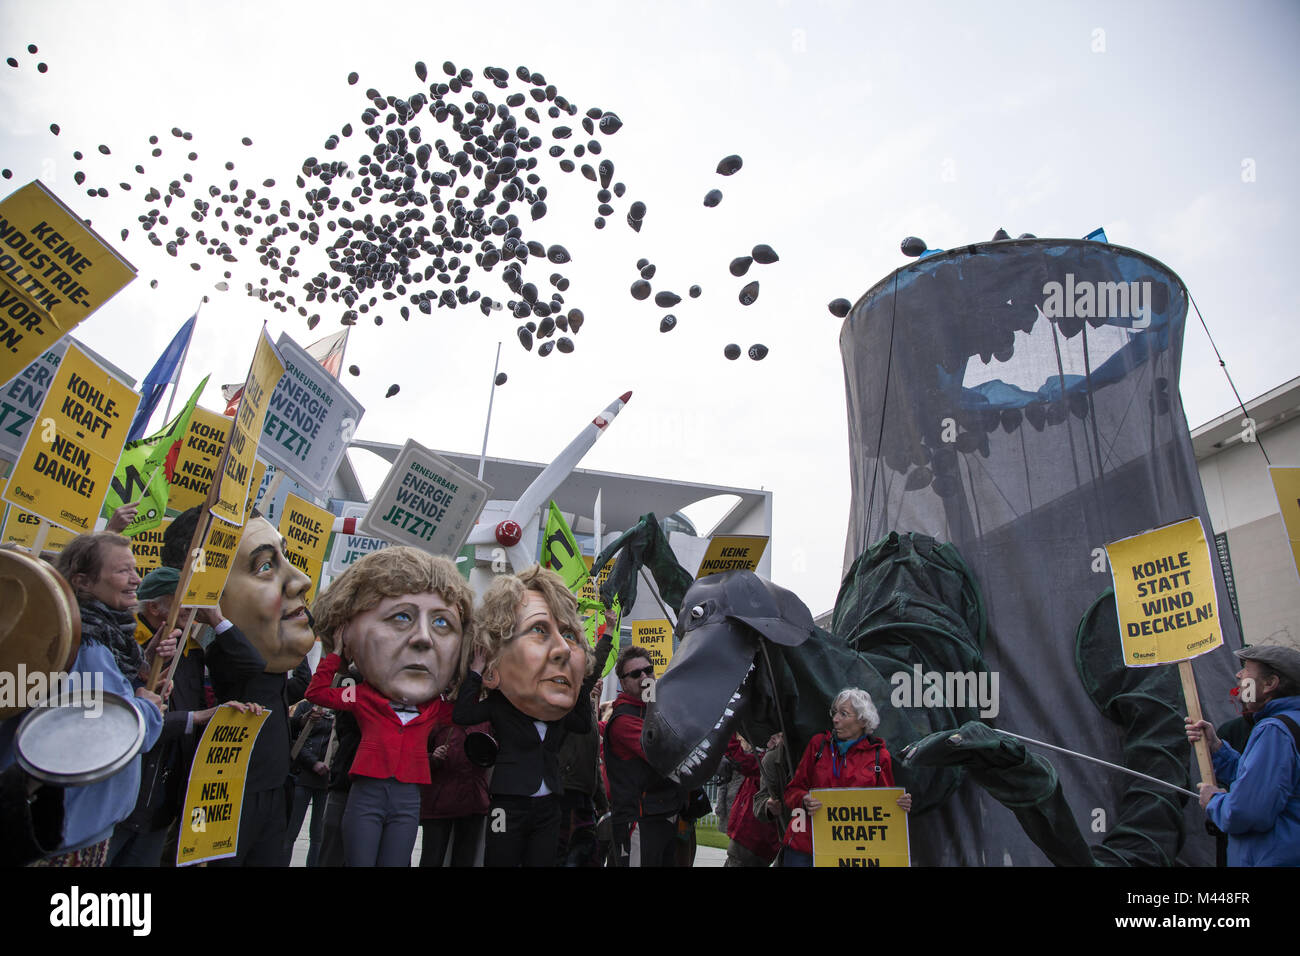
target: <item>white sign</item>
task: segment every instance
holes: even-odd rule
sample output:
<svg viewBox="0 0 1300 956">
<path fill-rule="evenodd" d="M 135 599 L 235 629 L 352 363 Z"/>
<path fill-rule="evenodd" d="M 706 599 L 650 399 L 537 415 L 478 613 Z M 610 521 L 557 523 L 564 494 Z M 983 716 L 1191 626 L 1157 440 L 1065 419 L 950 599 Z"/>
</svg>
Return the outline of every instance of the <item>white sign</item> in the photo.
<svg viewBox="0 0 1300 956">
<path fill-rule="evenodd" d="M 492 488 L 409 438 L 357 528 L 364 533 L 400 544 L 406 544 L 436 555 L 455 556 L 464 544 L 491 492 Z"/>
<path fill-rule="evenodd" d="M 276 345 L 285 364 L 285 371 L 272 393 L 258 447 L 258 457 L 284 471 L 297 483 L 319 499 L 329 498 L 329 486 L 365 409 L 323 366 L 284 333 Z"/>
<path fill-rule="evenodd" d="M 331 579 L 340 575 L 355 562 L 368 554 L 389 547 L 389 542 L 383 539 L 354 534 L 335 533 L 333 537 L 330 552 L 325 564 L 325 570 Z M 344 502 L 341 517 L 346 518 L 362 518 L 366 513 L 369 505 L 359 502 Z"/>
<path fill-rule="evenodd" d="M 11 462 L 16 461 L 32 428 L 49 386 L 72 339 L 65 336 L 35 359 L 21 372 L 0 389 L 0 459 Z"/>
</svg>

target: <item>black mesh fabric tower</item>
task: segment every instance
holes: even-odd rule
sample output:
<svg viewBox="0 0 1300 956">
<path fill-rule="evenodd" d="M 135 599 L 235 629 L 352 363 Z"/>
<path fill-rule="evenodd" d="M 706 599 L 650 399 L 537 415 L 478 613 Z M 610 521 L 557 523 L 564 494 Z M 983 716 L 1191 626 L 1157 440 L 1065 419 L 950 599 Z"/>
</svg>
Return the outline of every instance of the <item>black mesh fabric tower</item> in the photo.
<svg viewBox="0 0 1300 956">
<path fill-rule="evenodd" d="M 1123 667 L 1117 632 L 1095 635 L 1075 647 L 1081 619 L 1111 582 L 1100 549 L 1111 541 L 1193 515 L 1209 521 L 1179 392 L 1179 369 L 1188 298 L 1181 280 L 1163 264 L 1133 250 L 1091 241 L 1023 240 L 983 243 L 926 257 L 896 271 L 866 292 L 845 320 L 840 339 L 846 379 L 852 487 L 845 565 L 890 531 L 920 532 L 955 545 L 979 581 L 990 619 L 984 659 L 999 678 L 999 712 L 990 724 L 1122 764 L 1121 727 L 1104 717 L 1094 672 Z M 1017 865 L 1046 863 L 1008 811 L 968 780 L 940 810 L 912 822 L 916 861 L 930 864 Z M 1094 845 L 1122 823 L 1134 779 L 1073 758 L 1045 753 L 1056 767 L 1080 829 Z M 1226 646 L 1195 660 L 1205 717 L 1217 723 L 1233 715 L 1230 695 L 1241 639 L 1231 613 L 1220 616 Z M 1199 808 L 1191 800 L 1182 813 L 1187 836 L 1179 860 L 1208 866 L 1215 859 Z M 1165 727 L 1145 744 L 1178 754 L 1177 729 Z M 1216 564 L 1220 608 L 1230 607 Z"/>
</svg>

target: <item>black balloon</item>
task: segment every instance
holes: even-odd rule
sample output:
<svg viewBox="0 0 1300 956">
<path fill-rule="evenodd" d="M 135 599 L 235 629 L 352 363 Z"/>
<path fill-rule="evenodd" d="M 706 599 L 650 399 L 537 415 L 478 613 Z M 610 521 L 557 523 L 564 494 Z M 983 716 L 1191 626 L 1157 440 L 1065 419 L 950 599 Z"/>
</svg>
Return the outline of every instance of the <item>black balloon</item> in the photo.
<svg viewBox="0 0 1300 956">
<path fill-rule="evenodd" d="M 360 376 L 360 370 L 357 365 L 354 364 L 349 366 L 349 373 L 354 376 Z"/>
<path fill-rule="evenodd" d="M 507 373 L 501 372 L 496 375 L 494 382 L 497 387 L 503 385 L 507 382 L 508 378 Z"/>
<path fill-rule="evenodd" d="M 905 256 L 912 257 L 917 257 L 921 255 L 926 251 L 927 247 L 924 241 L 916 237 L 907 237 L 902 242 L 900 246 L 902 252 Z"/>
<path fill-rule="evenodd" d="M 656 294 L 655 299 L 655 304 L 661 308 L 670 308 L 681 302 L 681 297 L 673 292 L 665 290 Z"/>
<path fill-rule="evenodd" d="M 708 208 L 716 207 L 721 201 L 723 197 L 721 190 L 715 189 L 711 189 L 705 196 L 703 202 L 704 206 Z"/>
<path fill-rule="evenodd" d="M 532 333 L 525 327 L 520 327 L 517 334 L 520 341 L 524 348 L 531 351 L 533 343 Z"/>
<path fill-rule="evenodd" d="M 640 221 L 644 218 L 647 210 L 645 203 L 640 201 L 635 201 L 629 208 L 628 218 L 633 220 Z"/>
<path fill-rule="evenodd" d="M 552 341 L 546 341 L 539 346 L 538 351 L 539 356 L 544 357 L 550 354 L 556 344 Z"/>
<path fill-rule="evenodd" d="M 632 284 L 630 291 L 633 298 L 640 301 L 648 298 L 651 292 L 651 286 L 649 282 L 643 279 L 639 279 Z"/>
<path fill-rule="evenodd" d="M 767 346 L 755 343 L 748 350 L 748 356 L 755 361 L 761 361 L 766 357 L 769 351 Z"/>
<path fill-rule="evenodd" d="M 739 300 L 742 305 L 747 306 L 752 305 L 757 299 L 759 295 L 759 282 L 756 280 L 749 283 L 743 287 L 739 294 Z"/>
<path fill-rule="evenodd" d="M 847 298 L 837 298 L 828 303 L 828 308 L 832 315 L 838 318 L 843 318 L 848 314 L 853 304 Z"/>
<path fill-rule="evenodd" d="M 779 257 L 775 251 L 768 245 L 764 244 L 755 245 L 751 254 L 754 260 L 761 264 L 771 264 L 779 261 Z"/>
<path fill-rule="evenodd" d="M 571 257 L 563 245 L 554 244 L 549 247 L 546 252 L 546 256 L 549 261 L 555 264 L 563 264 L 571 261 Z"/>
<path fill-rule="evenodd" d="M 677 321 L 676 317 L 672 313 L 664 316 L 660 323 L 659 330 L 662 334 L 668 332 L 675 328 Z"/>
<path fill-rule="evenodd" d="M 716 172 L 721 175 L 726 176 L 732 175 L 742 167 L 743 161 L 741 157 L 733 154 L 723 158 L 717 165 Z"/>
<path fill-rule="evenodd" d="M 392 397 L 397 394 L 400 390 L 400 386 L 396 384 L 392 384 L 388 389 L 385 397 Z"/>
<path fill-rule="evenodd" d="M 729 265 L 730 274 L 736 277 L 743 277 L 748 271 L 753 261 L 752 257 L 748 256 L 734 258 Z"/>
<path fill-rule="evenodd" d="M 741 353 L 741 348 L 735 344 L 727 344 L 724 349 L 724 356 L 729 360 L 734 360 L 738 359 Z"/>
<path fill-rule="evenodd" d="M 702 291 L 701 287 L 698 285 L 693 285 L 689 288 L 688 293 L 691 298 L 697 298 L 701 295 Z"/>
<path fill-rule="evenodd" d="M 571 353 L 574 348 L 573 342 L 567 337 L 562 336 L 556 340 L 556 348 L 563 353 Z"/>
</svg>

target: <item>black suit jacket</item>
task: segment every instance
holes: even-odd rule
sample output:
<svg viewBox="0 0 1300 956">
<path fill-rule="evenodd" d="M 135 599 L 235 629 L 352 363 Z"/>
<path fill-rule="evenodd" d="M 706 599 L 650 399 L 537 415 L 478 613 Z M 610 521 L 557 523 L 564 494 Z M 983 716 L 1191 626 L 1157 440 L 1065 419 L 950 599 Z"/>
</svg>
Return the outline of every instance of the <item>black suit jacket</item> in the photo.
<svg viewBox="0 0 1300 956">
<path fill-rule="evenodd" d="M 491 781 L 491 792 L 495 795 L 533 796 L 544 782 L 551 793 L 559 795 L 564 793 L 558 754 L 567 732 L 587 733 L 592 727 L 589 695 L 598 674 L 594 673 L 582 683 L 577 706 L 561 719 L 547 722 L 545 737 L 540 737 L 533 718 L 521 712 L 498 690 L 493 690 L 480 702 L 481 676 L 470 670 L 461 685 L 453 713 L 453 721 L 466 726 L 489 721 L 499 748 Z"/>
<path fill-rule="evenodd" d="M 312 674 L 304 659 L 296 668 L 291 679 L 280 673 L 266 673 L 264 658 L 239 629 L 233 626 L 222 634 L 215 636 L 205 651 L 205 657 L 217 702 L 235 701 L 257 703 L 271 711 L 257 738 L 246 777 L 245 790 L 249 794 L 285 786 L 289 776 L 291 748 L 288 717 L 290 703 L 301 699 Z"/>
</svg>

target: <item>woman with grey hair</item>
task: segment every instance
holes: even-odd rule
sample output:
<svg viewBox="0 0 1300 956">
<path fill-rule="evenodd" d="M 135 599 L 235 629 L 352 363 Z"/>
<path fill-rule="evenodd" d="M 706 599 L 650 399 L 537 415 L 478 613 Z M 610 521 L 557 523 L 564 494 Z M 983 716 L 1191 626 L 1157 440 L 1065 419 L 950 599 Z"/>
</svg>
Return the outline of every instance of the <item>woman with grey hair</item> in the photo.
<svg viewBox="0 0 1300 956">
<path fill-rule="evenodd" d="M 785 835 L 782 866 L 813 866 L 811 828 L 807 816 L 818 811 L 823 803 L 810 795 L 810 790 L 830 788 L 870 788 L 894 786 L 891 758 L 883 739 L 871 736 L 881 720 L 868 692 L 859 688 L 847 688 L 837 693 L 831 708 L 832 731 L 815 736 L 809 743 L 795 773 L 784 794 L 785 805 L 795 813 Z M 907 813 L 912 805 L 911 794 L 904 793 L 898 800 L 898 806 Z"/>
</svg>

